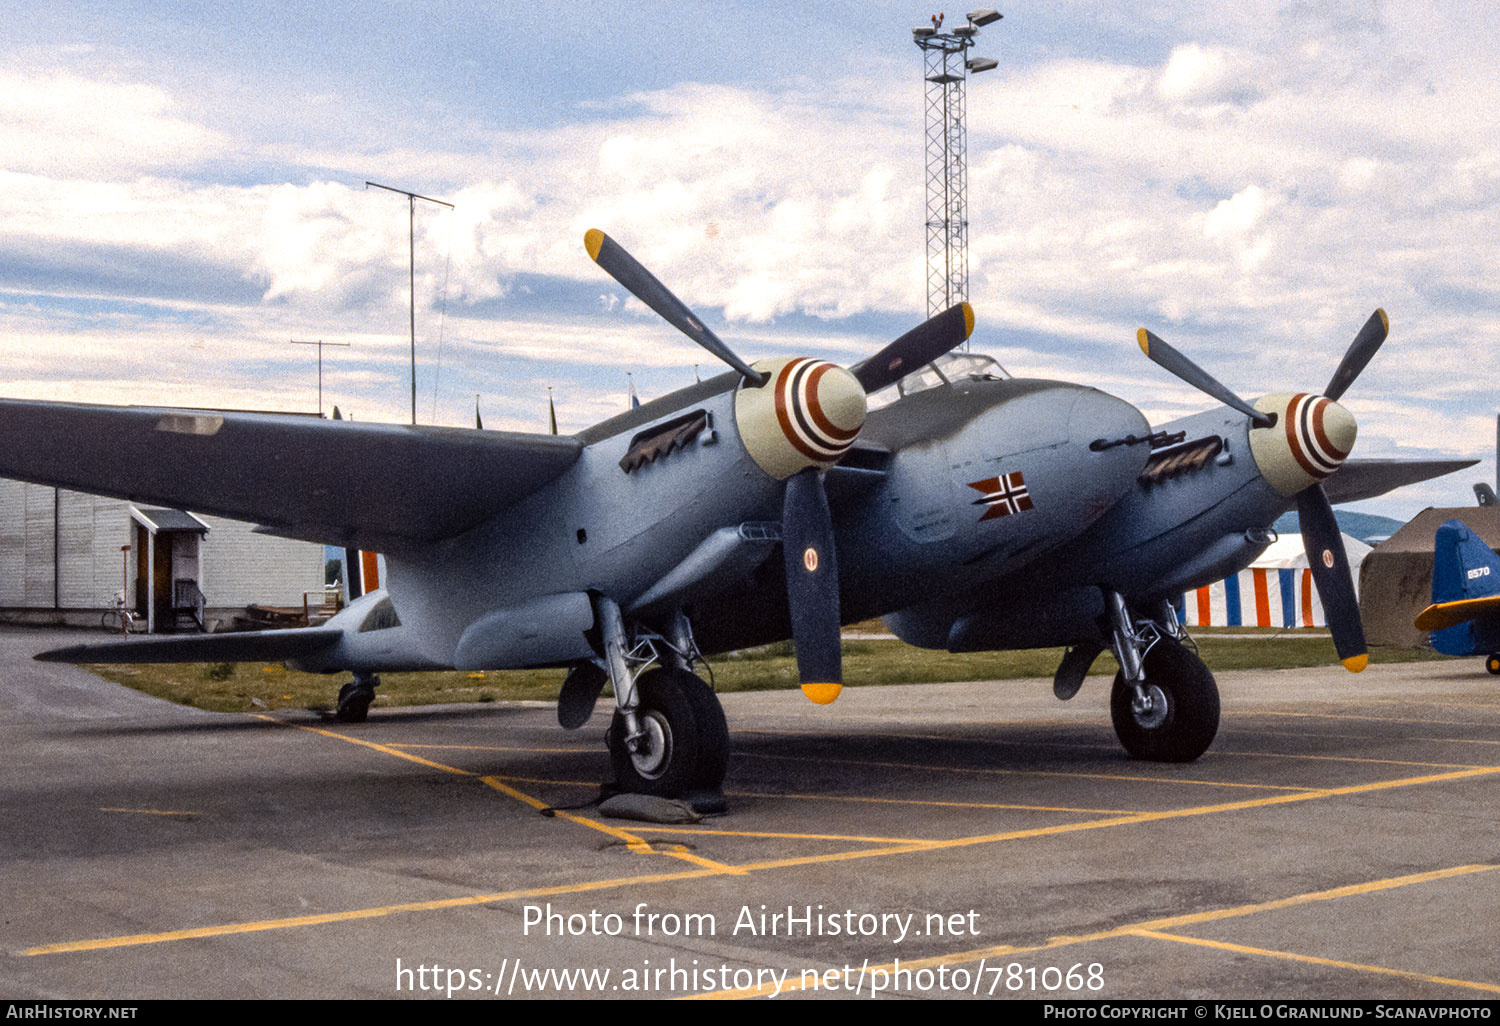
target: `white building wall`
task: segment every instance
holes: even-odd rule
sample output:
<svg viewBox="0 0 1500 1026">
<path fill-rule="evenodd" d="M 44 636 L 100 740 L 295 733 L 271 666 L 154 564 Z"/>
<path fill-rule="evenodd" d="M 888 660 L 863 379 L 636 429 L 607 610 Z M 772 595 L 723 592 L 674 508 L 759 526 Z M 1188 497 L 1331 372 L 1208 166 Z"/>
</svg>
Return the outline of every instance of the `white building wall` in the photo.
<svg viewBox="0 0 1500 1026">
<path fill-rule="evenodd" d="M 25 605 L 26 527 L 25 507 L 26 486 L 14 481 L 0 480 L 0 606 L 17 607 Z"/>
<path fill-rule="evenodd" d="M 122 585 L 122 545 L 134 543 L 129 502 L 0 479 L 0 607 L 16 609 L 109 609 Z M 301 606 L 304 591 L 321 591 L 324 574 L 324 546 L 253 533 L 251 524 L 205 515 L 210 532 L 201 542 L 202 586 L 208 607 L 225 608 L 253 604 Z M 130 552 L 128 602 L 132 602 L 137 553 Z M 178 562 L 178 575 L 191 576 L 191 564 Z M 54 522 L 60 529 L 54 551 Z M 59 570 L 54 593 L 54 567 Z"/>
<path fill-rule="evenodd" d="M 202 587 L 208 607 L 238 607 L 251 604 L 301 606 L 305 590 L 321 593 L 324 577 L 324 546 L 315 543 L 296 541 L 253 532 L 251 524 L 209 516 L 201 516 L 211 528 L 199 551 L 203 566 Z"/>
</svg>

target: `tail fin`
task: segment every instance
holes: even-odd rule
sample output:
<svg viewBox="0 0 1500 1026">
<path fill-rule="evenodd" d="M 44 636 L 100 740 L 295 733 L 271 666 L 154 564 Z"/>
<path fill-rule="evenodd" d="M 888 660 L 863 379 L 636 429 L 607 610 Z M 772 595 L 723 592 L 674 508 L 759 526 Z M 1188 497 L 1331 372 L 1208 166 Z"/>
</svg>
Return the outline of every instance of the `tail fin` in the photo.
<svg viewBox="0 0 1500 1026">
<path fill-rule="evenodd" d="M 1500 505 L 1500 499 L 1489 485 L 1485 483 L 1477 483 L 1473 487 L 1479 507 Z"/>
<path fill-rule="evenodd" d="M 1461 520 L 1449 520 L 1436 531 L 1432 599 L 1434 603 L 1457 601 L 1500 594 L 1500 556 L 1480 539 Z"/>
<path fill-rule="evenodd" d="M 1486 622 L 1500 614 L 1500 556 L 1473 533 L 1461 520 L 1449 520 L 1436 531 L 1431 609 L 1448 614 L 1433 618 L 1445 625 L 1432 632 L 1432 644 L 1437 651 L 1455 655 L 1468 655 L 1484 650 L 1489 640 L 1478 636 L 1493 634 L 1493 628 Z"/>
</svg>

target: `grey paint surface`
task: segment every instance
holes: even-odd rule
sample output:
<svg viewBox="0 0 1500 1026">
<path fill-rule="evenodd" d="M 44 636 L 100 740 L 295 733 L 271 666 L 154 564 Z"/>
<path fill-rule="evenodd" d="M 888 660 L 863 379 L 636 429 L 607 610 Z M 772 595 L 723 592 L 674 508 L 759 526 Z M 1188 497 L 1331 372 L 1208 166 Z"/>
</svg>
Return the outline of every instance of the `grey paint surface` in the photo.
<svg viewBox="0 0 1500 1026">
<path fill-rule="evenodd" d="M 825 711 L 788 692 L 727 695 L 734 751 L 727 787 L 733 811 L 702 831 L 544 816 L 480 778 L 559 805 L 585 801 L 601 767 L 602 713 L 578 735 L 559 740 L 551 708 L 501 705 L 390 710 L 357 729 L 290 712 L 267 719 L 181 710 L 64 668 L 28 660 L 56 636 L 0 631 L 0 813 L 8 827 L 0 835 L 0 990 L 9 998 L 396 997 L 397 963 L 496 974 L 522 960 L 525 969 L 670 969 L 816 970 L 928 958 L 976 973 L 978 948 L 1077 942 L 992 957 L 1027 968 L 1102 966 L 1102 998 L 1486 998 L 1489 994 L 1425 976 L 1500 987 L 1493 955 L 1500 912 L 1499 869 L 1398 884 L 1417 875 L 1495 863 L 1500 764 L 1493 751 L 1500 710 L 1490 678 L 1470 660 L 1392 667 L 1221 674 L 1226 715 L 1220 744 L 1190 767 L 1131 763 L 1115 746 L 1097 677 L 1069 704 L 1054 701 L 1047 681 L 854 689 Z M 735 917 L 759 907 L 974 917 L 979 935 L 907 938 L 733 935 Z M 559 913 L 709 914 L 718 918 L 714 937 L 526 935 L 524 908 L 549 904 Z M 1247 906 L 1259 911 L 1140 935 L 1099 936 L 1138 923 Z M 137 934 L 154 942 L 46 955 L 21 954 L 37 945 Z M 258 923 L 249 931 L 167 941 L 163 931 Z M 641 854 L 586 820 L 648 841 Z M 1260 907 L 1336 888 L 1355 888 L 1341 897 Z M 458 774 L 397 756 L 397 751 L 462 771 Z"/>
</svg>

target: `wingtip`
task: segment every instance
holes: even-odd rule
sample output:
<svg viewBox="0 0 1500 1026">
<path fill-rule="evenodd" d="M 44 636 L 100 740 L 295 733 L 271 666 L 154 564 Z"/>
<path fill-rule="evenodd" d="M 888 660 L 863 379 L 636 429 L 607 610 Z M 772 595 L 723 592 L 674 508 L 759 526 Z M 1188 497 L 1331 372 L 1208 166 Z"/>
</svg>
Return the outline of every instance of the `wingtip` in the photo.
<svg viewBox="0 0 1500 1026">
<path fill-rule="evenodd" d="M 1358 673 L 1363 671 L 1368 665 L 1368 653 L 1360 653 L 1360 654 L 1341 660 L 1342 663 L 1347 670 L 1352 673 Z"/>
<path fill-rule="evenodd" d="M 823 705 L 828 705 L 838 698 L 842 690 L 842 684 L 833 682 L 810 682 L 801 684 L 801 689 L 807 698 L 816 704 Z"/>
<path fill-rule="evenodd" d="M 599 254 L 606 236 L 600 229 L 592 228 L 586 231 L 584 239 L 586 249 L 591 259 L 597 262 Z"/>
<path fill-rule="evenodd" d="M 1415 619 L 1413 625 L 1416 629 L 1427 631 L 1438 629 L 1435 624 L 1438 613 L 1438 608 L 1436 604 L 1432 604 L 1422 610 Z"/>
</svg>

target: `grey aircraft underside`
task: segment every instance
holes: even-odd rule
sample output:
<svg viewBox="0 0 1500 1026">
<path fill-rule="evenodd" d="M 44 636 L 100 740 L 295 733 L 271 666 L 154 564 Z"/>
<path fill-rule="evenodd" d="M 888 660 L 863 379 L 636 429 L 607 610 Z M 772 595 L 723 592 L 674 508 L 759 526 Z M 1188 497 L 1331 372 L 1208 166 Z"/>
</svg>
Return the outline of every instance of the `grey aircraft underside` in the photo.
<svg viewBox="0 0 1500 1026">
<path fill-rule="evenodd" d="M 1094 657 L 1108 647 L 1121 662 L 1110 700 L 1117 734 L 1136 757 L 1188 761 L 1206 749 L 1218 727 L 1218 695 L 1211 673 L 1188 648 L 1169 601 L 1178 593 L 1245 567 L 1272 539 L 1268 525 L 1295 504 L 1342 661 L 1363 668 L 1365 643 L 1330 502 L 1363 497 L 1470 465 L 1470 461 L 1348 461 L 1355 422 L 1336 401 L 1384 340 L 1387 322 L 1378 310 L 1350 347 L 1323 396 L 1278 393 L 1247 404 L 1144 329 L 1139 341 L 1149 357 L 1227 405 L 1153 429 L 1132 405 L 1082 384 L 1009 378 L 986 357 L 950 353 L 974 327 L 967 303 L 948 309 L 851 369 L 803 358 L 744 363 L 612 239 L 588 232 L 589 255 L 637 297 L 734 369 L 568 437 L 359 423 L 251 413 L 0 401 L 0 475 L 253 521 L 270 533 L 385 553 L 388 586 L 356 601 L 322 627 L 291 631 L 146 639 L 71 646 L 38 657 L 78 663 L 281 659 L 307 670 L 352 672 L 338 699 L 341 719 L 364 720 L 381 671 L 566 667 L 558 719 L 569 728 L 585 722 L 607 681 L 617 706 L 607 742 L 620 786 L 663 795 L 715 790 L 724 776 L 729 734 L 717 699 L 693 669 L 706 655 L 792 637 L 804 691 L 816 702 L 832 702 L 841 687 L 840 624 L 880 615 L 907 642 L 952 651 L 1067 645 L 1054 686 L 1060 698 L 1073 697 Z M 894 387 L 900 397 L 873 409 L 865 397 Z"/>
</svg>

